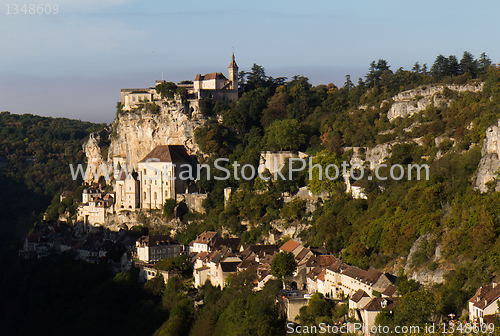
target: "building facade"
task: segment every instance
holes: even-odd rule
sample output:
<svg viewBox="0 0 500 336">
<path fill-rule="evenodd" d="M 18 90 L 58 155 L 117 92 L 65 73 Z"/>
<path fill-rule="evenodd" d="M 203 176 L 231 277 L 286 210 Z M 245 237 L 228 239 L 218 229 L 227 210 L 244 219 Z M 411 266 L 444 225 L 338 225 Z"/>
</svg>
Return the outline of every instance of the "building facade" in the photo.
<svg viewBox="0 0 500 336">
<path fill-rule="evenodd" d="M 161 260 L 165 258 L 172 258 L 180 256 L 180 244 L 174 239 L 167 235 L 155 235 L 151 236 L 143 236 L 136 242 L 137 254 L 139 260 L 147 263 L 156 262 Z"/>
</svg>

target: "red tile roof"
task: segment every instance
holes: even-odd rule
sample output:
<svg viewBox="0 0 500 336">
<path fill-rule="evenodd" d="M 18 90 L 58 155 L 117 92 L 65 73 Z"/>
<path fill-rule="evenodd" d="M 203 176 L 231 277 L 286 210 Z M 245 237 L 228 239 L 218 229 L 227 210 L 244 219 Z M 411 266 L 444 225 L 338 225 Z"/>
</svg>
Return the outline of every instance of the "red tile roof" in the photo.
<svg viewBox="0 0 500 336">
<path fill-rule="evenodd" d="M 290 240 L 284 244 L 280 249 L 282 251 L 291 252 L 297 248 L 297 247 L 301 245 L 301 244 L 292 240 Z"/>
</svg>

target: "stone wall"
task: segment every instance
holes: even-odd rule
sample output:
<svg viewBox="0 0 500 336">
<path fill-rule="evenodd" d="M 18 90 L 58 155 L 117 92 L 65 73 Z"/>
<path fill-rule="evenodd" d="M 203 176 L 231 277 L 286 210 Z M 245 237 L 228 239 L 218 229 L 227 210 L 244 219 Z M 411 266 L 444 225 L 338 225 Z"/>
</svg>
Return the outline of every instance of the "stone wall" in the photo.
<svg viewBox="0 0 500 336">
<path fill-rule="evenodd" d="M 205 200 L 208 196 L 208 194 L 176 194 L 177 202 L 184 200 L 190 211 L 195 211 L 199 213 L 205 213 L 205 209 L 202 205 L 203 200 Z"/>
</svg>

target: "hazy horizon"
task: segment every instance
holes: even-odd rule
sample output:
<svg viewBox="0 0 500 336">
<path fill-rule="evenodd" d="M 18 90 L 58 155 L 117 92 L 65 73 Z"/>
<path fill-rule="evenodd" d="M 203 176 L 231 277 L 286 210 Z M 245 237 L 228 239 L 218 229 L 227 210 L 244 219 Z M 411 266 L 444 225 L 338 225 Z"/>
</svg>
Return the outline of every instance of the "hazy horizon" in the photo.
<svg viewBox="0 0 500 336">
<path fill-rule="evenodd" d="M 308 77 L 313 85 L 333 83 L 339 86 L 344 83 L 346 74 L 350 74 L 354 83 L 367 72 L 370 62 L 382 58 L 387 60 L 393 71 L 399 68 L 410 69 L 416 61 L 431 65 L 438 54 L 461 56 L 466 49 L 477 57 L 485 51 L 496 64 L 500 59 L 500 47 L 494 44 L 489 33 L 496 31 L 500 24 L 496 17 L 500 3 L 490 0 L 473 5 L 465 1 L 425 1 L 408 3 L 392 0 L 347 2 L 343 1 L 256 1 L 251 3 L 214 1 L 171 2 L 123 0 L 58 1 L 58 14 L 13 14 L 13 4 L 0 0 L 0 38 L 4 51 L 0 56 L 0 110 L 18 114 L 26 113 L 110 123 L 113 119 L 121 88 L 154 86 L 154 80 L 163 78 L 175 82 L 193 78 L 197 73 L 220 72 L 226 74 L 233 48 L 240 69 L 249 71 L 253 63 L 264 66 L 267 74 L 274 77 L 300 75 Z"/>
</svg>

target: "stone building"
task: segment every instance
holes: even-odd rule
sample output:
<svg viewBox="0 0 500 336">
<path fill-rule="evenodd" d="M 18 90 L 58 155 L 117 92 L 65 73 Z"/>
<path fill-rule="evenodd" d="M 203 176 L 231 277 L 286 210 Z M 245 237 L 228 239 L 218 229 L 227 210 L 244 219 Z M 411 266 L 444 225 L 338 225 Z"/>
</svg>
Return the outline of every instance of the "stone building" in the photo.
<svg viewBox="0 0 500 336">
<path fill-rule="evenodd" d="M 147 263 L 151 262 L 155 262 L 161 260 L 165 258 L 172 258 L 180 256 L 180 244 L 174 239 L 167 235 L 154 235 L 152 236 L 144 236 L 139 239 L 136 243 L 137 251 L 137 255 L 139 260 Z"/>
<path fill-rule="evenodd" d="M 164 145 L 156 147 L 138 163 L 138 177 L 140 181 L 140 207 L 143 209 L 162 209 L 164 204 L 167 199 L 175 199 L 177 193 L 184 193 L 187 187 L 189 181 L 186 179 L 189 177 L 188 170 L 192 168 L 190 161 L 190 157 L 183 145 Z M 186 170 L 186 174 L 181 173 Z"/>
<path fill-rule="evenodd" d="M 189 99 L 196 100 L 210 97 L 215 100 L 226 101 L 236 101 L 238 98 L 238 67 L 233 53 L 232 59 L 228 68 L 228 78 L 225 77 L 223 73 L 219 72 L 210 73 L 203 75 L 197 74 L 192 84 L 179 84 L 178 86 L 186 89 Z M 123 106 L 123 110 L 129 110 L 144 102 L 148 102 L 161 101 L 161 97 L 156 91 L 156 85 L 160 84 L 165 81 L 157 80 L 155 87 L 145 88 L 131 88 L 121 89 L 121 103 Z"/>
<path fill-rule="evenodd" d="M 117 211 L 124 210 L 129 210 L 133 211 L 140 208 L 140 196 L 139 192 L 140 188 L 140 182 L 137 178 L 138 174 L 134 172 L 130 175 L 123 171 L 117 179 L 115 184 L 116 200 L 116 207 Z"/>
</svg>

